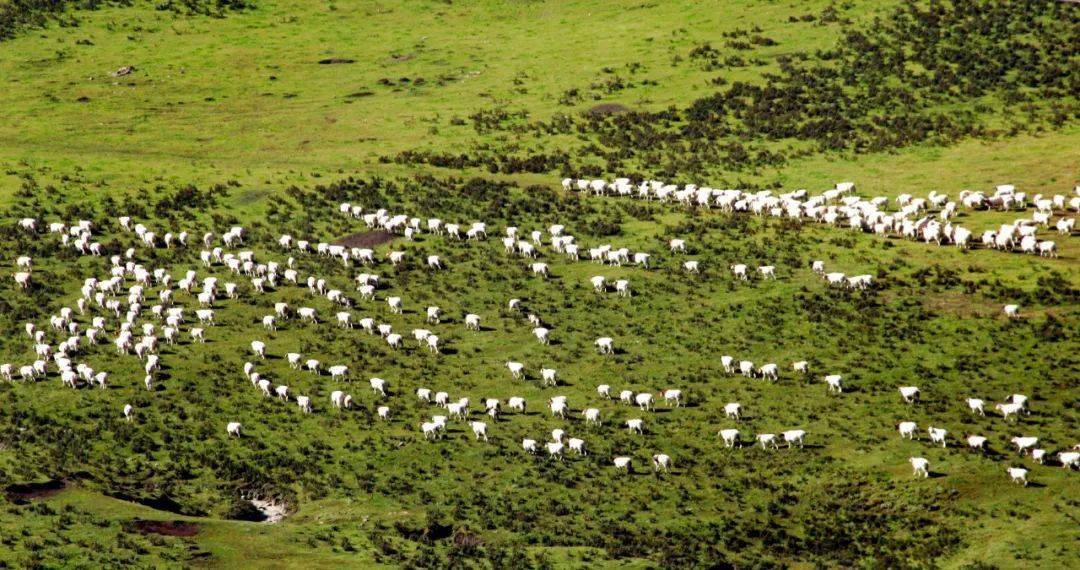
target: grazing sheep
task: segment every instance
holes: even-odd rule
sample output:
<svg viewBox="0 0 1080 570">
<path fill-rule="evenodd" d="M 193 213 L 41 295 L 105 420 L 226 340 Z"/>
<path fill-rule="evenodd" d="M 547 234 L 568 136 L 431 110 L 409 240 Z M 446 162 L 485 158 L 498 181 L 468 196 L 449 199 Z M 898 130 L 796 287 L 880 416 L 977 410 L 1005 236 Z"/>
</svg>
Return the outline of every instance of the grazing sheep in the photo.
<svg viewBox="0 0 1080 570">
<path fill-rule="evenodd" d="M 943 448 L 947 446 L 946 439 L 947 434 L 947 430 L 940 428 L 936 428 L 932 426 L 927 428 L 930 436 L 931 442 L 936 443 L 940 443 Z"/>
<path fill-rule="evenodd" d="M 466 329 L 469 330 L 480 331 L 480 319 L 479 315 L 473 314 L 467 314 L 465 317 L 465 321 Z"/>
<path fill-rule="evenodd" d="M 1059 461 L 1064 468 L 1068 469 L 1080 465 L 1080 452 L 1074 451 L 1070 451 L 1068 452 L 1060 452 L 1058 455 Z"/>
<path fill-rule="evenodd" d="M 824 377 L 829 392 L 842 393 L 841 375 L 829 375 Z"/>
<path fill-rule="evenodd" d="M 242 436 L 241 431 L 242 426 L 240 422 L 229 422 L 226 427 L 228 437 L 235 436 L 240 437 Z"/>
<path fill-rule="evenodd" d="M 522 446 L 524 450 L 529 453 L 536 453 L 537 451 L 536 444 L 537 446 L 537 441 L 533 439 L 526 439 L 528 438 L 522 440 Z"/>
<path fill-rule="evenodd" d="M 682 394 L 681 390 L 675 389 L 666 389 L 658 395 L 661 396 L 665 399 L 665 404 L 669 404 L 671 401 L 675 401 L 675 407 L 681 407 L 681 398 Z"/>
<path fill-rule="evenodd" d="M 723 440 L 725 447 L 730 448 L 734 447 L 737 443 L 739 438 L 739 429 L 721 429 L 718 434 Z"/>
<path fill-rule="evenodd" d="M 917 424 L 914 422 L 907 421 L 898 423 L 898 429 L 902 439 L 906 438 L 913 440 L 917 438 Z"/>
<path fill-rule="evenodd" d="M 631 457 L 620 456 L 614 458 L 613 462 L 616 469 L 620 469 L 630 473 L 631 469 Z"/>
<path fill-rule="evenodd" d="M 1009 467 L 1007 470 L 1012 482 L 1022 484 L 1025 488 L 1028 484 L 1026 477 L 1028 470 L 1024 468 Z"/>
<path fill-rule="evenodd" d="M 670 465 L 671 461 L 670 456 L 660 453 L 662 454 L 656 454 L 652 456 L 652 463 L 655 472 L 663 471 L 667 473 L 670 469 Z"/>
<path fill-rule="evenodd" d="M 576 452 L 580 455 L 587 455 L 587 452 L 585 448 L 585 444 L 584 440 L 577 438 L 570 438 L 568 441 L 568 446 L 571 450 Z"/>
<path fill-rule="evenodd" d="M 1019 418 L 1019 412 L 1023 409 L 1022 405 L 1011 403 L 1007 403 L 1005 404 L 997 404 L 994 408 L 1002 413 L 1003 419 L 1007 420 L 1010 415 L 1017 415 Z"/>
<path fill-rule="evenodd" d="M 374 392 L 381 395 L 386 398 L 387 394 L 385 390 L 386 381 L 380 378 L 371 378 L 369 381 L 371 387 Z"/>
<path fill-rule="evenodd" d="M 1017 447 L 1017 450 L 1020 455 L 1024 455 L 1026 450 L 1033 447 L 1038 443 L 1039 439 L 1038 437 L 1014 437 L 1009 440 Z"/>
<path fill-rule="evenodd" d="M 643 434 L 643 420 L 639 418 L 627 419 L 625 423 L 630 433 L 634 433 Z"/>
<path fill-rule="evenodd" d="M 732 264 L 730 267 L 734 277 L 740 280 L 748 280 L 747 271 L 747 266 L 744 264 Z"/>
<path fill-rule="evenodd" d="M 985 451 L 985 444 L 988 438 L 981 436 L 974 435 L 970 435 L 965 439 L 970 448 Z"/>
<path fill-rule="evenodd" d="M 763 449 L 767 449 L 767 445 L 772 447 L 774 449 L 779 449 L 779 445 L 776 441 L 776 435 L 771 433 L 763 433 L 756 436 L 757 441 L 758 441 Z"/>
<path fill-rule="evenodd" d="M 741 405 L 738 403 L 727 403 L 724 407 L 725 416 L 729 419 L 739 420 L 741 416 Z"/>
<path fill-rule="evenodd" d="M 806 432 L 800 429 L 801 430 L 791 430 L 782 432 L 782 436 L 789 449 L 794 444 L 801 448 L 803 447 L 803 442 Z"/>
<path fill-rule="evenodd" d="M 920 392 L 919 388 L 912 386 L 899 387 L 899 392 L 905 402 L 911 404 L 919 401 L 919 396 Z"/>
<path fill-rule="evenodd" d="M 511 361 L 509 361 L 505 364 L 511 373 L 513 378 L 519 380 L 524 378 L 525 373 L 524 371 L 525 367 L 523 363 Z"/>
<path fill-rule="evenodd" d="M 984 405 L 983 400 L 974 398 L 968 398 L 967 403 L 972 414 L 973 413 L 977 413 L 981 416 L 985 416 Z"/>
<path fill-rule="evenodd" d="M 924 478 L 929 478 L 929 462 L 927 459 L 919 457 L 911 457 L 908 462 L 912 465 L 913 471 L 913 477 L 917 477 L 921 476 Z"/>
</svg>

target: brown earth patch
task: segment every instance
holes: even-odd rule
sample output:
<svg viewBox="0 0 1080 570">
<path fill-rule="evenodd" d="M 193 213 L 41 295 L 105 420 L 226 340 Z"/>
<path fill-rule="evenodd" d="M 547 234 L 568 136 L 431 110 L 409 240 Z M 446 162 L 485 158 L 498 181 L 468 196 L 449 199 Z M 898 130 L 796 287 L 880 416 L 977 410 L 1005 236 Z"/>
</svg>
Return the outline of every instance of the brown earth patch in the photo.
<svg viewBox="0 0 1080 570">
<path fill-rule="evenodd" d="M 355 62 L 355 59 L 334 57 L 335 58 L 326 58 L 318 61 L 318 63 L 322 65 L 341 64 L 350 64 Z"/>
<path fill-rule="evenodd" d="M 129 523 L 129 531 L 133 531 L 142 534 L 156 534 L 170 536 L 188 537 L 197 535 L 200 530 L 199 524 L 181 521 L 164 521 L 142 520 L 136 519 Z"/>
<path fill-rule="evenodd" d="M 376 230 L 374 231 L 362 232 L 350 235 L 339 239 L 333 242 L 333 245 L 339 245 L 347 247 L 369 248 L 392 241 L 396 236 L 389 232 L 382 230 Z"/>
<path fill-rule="evenodd" d="M 584 113 L 590 116 L 607 116 L 620 114 L 629 112 L 629 109 L 623 105 L 616 103 L 604 103 L 593 106 Z"/>
<path fill-rule="evenodd" d="M 30 483 L 9 485 L 4 491 L 8 500 L 17 504 L 24 504 L 35 499 L 48 498 L 61 492 L 67 487 L 67 483 L 63 480 L 52 480 L 41 483 Z"/>
</svg>

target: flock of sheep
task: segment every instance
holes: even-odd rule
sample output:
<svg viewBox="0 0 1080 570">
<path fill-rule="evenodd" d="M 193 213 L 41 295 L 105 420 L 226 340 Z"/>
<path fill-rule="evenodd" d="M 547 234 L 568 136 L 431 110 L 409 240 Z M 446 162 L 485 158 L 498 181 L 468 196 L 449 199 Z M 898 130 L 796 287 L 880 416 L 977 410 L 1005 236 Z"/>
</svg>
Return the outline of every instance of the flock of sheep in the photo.
<svg viewBox="0 0 1080 570">
<path fill-rule="evenodd" d="M 215 309 L 222 298 L 241 299 L 241 286 L 191 269 L 176 279 L 166 268 L 147 268 L 138 262 L 139 252 L 134 247 L 112 257 L 108 275 L 86 277 L 74 305 L 51 315 L 47 329 L 28 322 L 25 330 L 34 343 L 37 360 L 27 365 L 0 364 L 0 373 L 7 381 L 41 379 L 52 366 L 66 387 L 108 386 L 109 374 L 76 361 L 110 332 L 118 355 L 133 354 L 143 362 L 145 388 L 152 390 L 160 367 L 159 343 L 174 344 L 184 327 L 193 342 L 203 342 L 215 323 Z M 850 227 L 885 235 L 893 233 L 967 248 L 971 232 L 951 223 L 958 206 L 944 195 L 932 194 L 926 199 L 903 196 L 897 199 L 898 212 L 886 212 L 887 199 L 866 200 L 853 194 L 855 185 L 846 182 L 817 196 L 808 196 L 805 190 L 779 195 L 668 185 L 650 180 L 635 186 L 625 179 L 612 181 L 567 179 L 563 188 L 667 201 L 727 211 L 810 219 L 836 225 L 845 220 Z M 222 266 L 238 279 L 249 279 L 248 295 L 272 295 L 279 287 L 306 287 L 312 298 L 322 297 L 334 307 L 333 322 L 348 330 L 357 325 L 369 335 L 379 335 L 392 350 L 403 347 L 404 335 L 373 317 L 355 317 L 354 298 L 319 275 L 301 276 L 294 255 L 315 255 L 339 260 L 344 266 L 365 268 L 354 280 L 360 302 L 375 303 L 380 289 L 393 287 L 371 269 L 380 263 L 373 250 L 296 239 L 282 234 L 275 244 L 286 260 L 258 259 L 254 251 L 245 248 L 245 229 L 235 226 L 219 237 L 205 232 L 199 257 L 207 273 Z M 460 243 L 487 240 L 487 224 L 477 222 L 468 226 L 377 211 L 346 203 L 339 206 L 340 213 L 410 240 L 424 231 Z M 520 256 L 533 274 L 546 279 L 550 265 L 538 259 L 546 249 L 573 262 L 581 261 L 577 240 L 558 224 L 523 235 L 516 226 L 505 227 L 502 241 L 506 254 Z M 471 397 L 451 398 L 448 392 L 418 386 L 414 397 L 438 411 L 418 425 L 424 440 L 442 439 L 451 421 L 464 421 L 475 440 L 488 441 L 489 422 L 471 418 Z M 1034 231 L 1067 205 L 1063 196 L 1046 199 L 1036 195 L 1034 218 L 1001 227 L 987 245 L 1009 250 L 1018 240 L 1021 250 L 1056 255 L 1054 242 L 1036 240 Z M 617 400 L 641 413 L 619 423 L 633 434 L 644 434 L 645 416 L 661 397 L 673 410 L 683 405 L 683 390 L 669 387 L 656 393 L 620 390 Z M 313 413 L 313 398 L 267 379 L 254 361 L 242 364 L 243 375 L 263 397 L 295 402 L 302 413 Z M 83 255 L 102 256 L 91 222 L 81 221 L 74 224 L 50 223 L 47 233 L 59 235 L 61 244 Z M 605 244 L 587 249 L 588 261 L 611 265 L 632 265 L 648 270 L 651 254 Z M 134 233 L 143 248 L 188 246 L 188 233 L 158 235 L 144 225 L 122 216 L 117 222 L 122 231 Z M 321 321 L 317 308 L 275 302 L 274 313 L 261 317 L 262 328 L 273 332 L 281 320 L 294 319 L 317 327 Z M 965 207 L 1023 208 L 1027 198 L 1004 185 L 991 196 L 968 192 L 959 199 Z M 440 337 L 427 327 L 441 324 L 442 309 L 432 305 L 423 310 L 424 322 L 409 332 L 413 340 L 433 356 L 441 353 Z M 588 454 L 588 443 L 559 427 L 542 446 L 550 458 L 562 460 L 565 448 L 579 455 Z M 777 363 L 759 365 L 725 355 L 720 358 L 726 373 L 775 380 L 780 376 Z M 500 417 L 526 411 L 526 398 L 516 395 L 504 398 L 482 397 L 483 412 L 494 426 Z M 873 276 L 827 272 L 823 262 L 815 261 L 811 268 L 829 284 L 863 290 L 873 284 Z M 794 429 L 753 435 L 762 449 L 803 446 L 806 430 Z M 551 326 L 517 299 L 510 299 L 507 308 L 525 314 L 540 345 L 551 342 Z M 632 296 L 629 279 L 609 280 L 597 274 L 588 281 L 595 292 Z M 393 412 L 386 379 L 370 378 L 371 391 L 380 401 L 376 415 L 390 422 Z M 322 376 L 322 362 L 293 351 L 283 353 L 291 368 Z M 1007 419 L 1027 412 L 1027 398 L 1017 394 L 995 407 Z M 1038 437 L 1012 438 L 1019 451 L 1042 463 L 1048 452 L 1035 448 Z M 571 410 L 567 396 L 553 395 L 545 403 L 552 418 L 566 419 Z M 30 287 L 34 261 L 21 255 L 14 278 L 18 288 Z M 600 408 L 586 401 L 579 412 L 586 426 L 603 427 Z M 350 409 L 355 400 L 342 389 L 329 394 L 331 408 Z M 659 451 L 647 458 L 655 471 L 668 471 L 673 463 L 670 455 Z M 349 381 L 351 372 L 346 364 L 326 366 L 331 381 Z M 739 445 L 741 431 L 731 426 L 718 432 L 726 448 Z M 393 294 L 384 298 L 389 314 L 403 315 L 406 300 Z M 600 335 L 593 344 L 600 354 L 615 355 L 615 339 Z M 558 372 L 543 366 L 538 377 L 543 387 L 558 387 Z M 527 379 L 526 364 L 509 360 L 506 365 L 513 381 Z M 822 378 L 830 393 L 843 394 L 842 376 L 833 373 Z M 470 334 L 481 334 L 481 315 L 468 313 L 463 322 Z M 929 476 L 929 462 L 919 456 L 910 459 L 915 476 Z M 270 346 L 256 338 L 249 346 L 257 360 L 266 359 Z M 729 266 L 734 280 L 749 280 L 752 271 L 743 263 Z M 726 419 L 739 422 L 742 405 L 733 401 L 724 406 Z M 901 398 L 912 405 L 919 401 L 918 387 L 900 387 Z M 1076 449 L 1056 455 L 1065 468 L 1078 466 Z M 611 459 L 616 469 L 632 470 L 633 457 L 618 454 Z M 899 424 L 900 437 L 913 439 L 919 431 L 913 421 Z M 387 252 L 385 262 L 398 266 L 409 254 L 404 249 Z M 928 430 L 932 443 L 946 444 L 947 430 L 931 426 Z M 424 265 L 433 272 L 446 268 L 438 255 L 428 255 Z M 755 272 L 764 280 L 777 279 L 775 266 L 758 266 Z M 668 249 L 675 254 L 687 254 L 686 240 L 670 239 Z M 539 440 L 525 437 L 520 444 L 525 453 L 538 453 Z M 685 272 L 701 273 L 699 261 L 684 258 L 680 265 Z M 971 434 L 966 440 L 971 448 L 985 449 L 986 437 Z M 1013 480 L 1026 484 L 1026 468 L 1008 467 Z M 27 218 L 18 223 L 24 231 L 38 233 L 38 220 Z M 613 400 L 611 385 L 597 386 L 597 399 Z M 226 424 L 227 436 L 241 436 L 242 425 L 236 421 Z M 803 361 L 790 364 L 796 374 L 809 374 L 808 363 Z M 137 412 L 130 404 L 123 406 L 123 417 L 134 422 Z M 985 414 L 982 400 L 969 399 L 973 413 Z M 1073 219 L 1058 219 L 1058 230 L 1070 233 Z M 1068 201 L 1068 207 L 1080 210 L 1080 196 Z M 926 213 L 928 207 L 939 208 L 938 221 Z M 1005 314 L 1016 317 L 1018 306 L 1008 305 Z M 188 294 L 187 307 L 176 297 Z M 199 326 L 187 325 L 191 313 Z M 49 343 L 49 328 L 58 342 Z"/>
</svg>

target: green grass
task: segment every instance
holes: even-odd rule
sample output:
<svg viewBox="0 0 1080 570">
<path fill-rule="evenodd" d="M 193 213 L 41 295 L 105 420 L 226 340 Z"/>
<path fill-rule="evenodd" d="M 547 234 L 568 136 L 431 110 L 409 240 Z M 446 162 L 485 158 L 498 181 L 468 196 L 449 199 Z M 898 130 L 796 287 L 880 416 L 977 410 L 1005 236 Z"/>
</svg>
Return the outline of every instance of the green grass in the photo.
<svg viewBox="0 0 1080 570">
<path fill-rule="evenodd" d="M 841 11 L 852 24 L 791 23 L 788 16 L 821 12 L 829 3 L 390 2 L 350 4 L 280 0 L 222 18 L 179 16 L 145 4 L 78 13 L 79 27 L 34 29 L 0 45 L 0 240 L 4 268 L 19 254 L 34 255 L 34 291 L 15 291 L 7 268 L 0 272 L 0 362 L 29 363 L 34 355 L 21 326 L 73 305 L 84 277 L 108 273 L 108 258 L 79 258 L 57 249 L 57 236 L 31 237 L 15 229 L 17 216 L 95 220 L 111 254 L 136 244 L 114 221 L 123 212 L 162 232 L 218 233 L 243 223 L 258 259 L 285 261 L 275 239 L 285 232 L 317 243 L 364 231 L 362 222 L 337 216 L 338 201 L 460 222 L 487 221 L 492 238 L 468 245 L 428 235 L 379 247 L 409 251 L 404 267 L 378 266 L 389 286 L 351 312 L 393 324 L 408 348 L 392 352 L 379 338 L 335 327 L 331 304 L 291 285 L 254 297 L 245 278 L 200 266 L 198 248 L 139 251 L 139 262 L 182 276 L 188 268 L 241 284 L 241 300 L 219 300 L 207 343 L 161 346 L 164 374 L 155 393 L 145 391 L 138 359 L 118 356 L 107 340 L 82 359 L 111 376 L 110 390 L 63 390 L 55 375 L 36 383 L 0 383 L 0 484 L 70 477 L 69 490 L 26 506 L 0 500 L 0 562 L 15 566 L 522 567 L 858 566 L 863 567 L 1068 566 L 1076 540 L 1077 473 L 1017 458 L 1007 442 L 1014 435 L 1037 435 L 1052 453 L 1076 444 L 1080 268 L 1076 238 L 1040 232 L 1061 246 L 1060 259 L 933 246 L 821 227 L 625 200 L 563 195 L 556 172 L 512 175 L 385 163 L 378 158 L 414 148 L 459 153 L 478 141 L 498 146 L 515 140 L 505 132 L 481 134 L 455 120 L 500 105 L 541 120 L 608 101 L 655 111 L 712 93 L 711 76 L 756 82 L 777 69 L 776 56 L 829 48 L 841 27 L 863 25 L 895 4 L 856 2 Z M 1080 177 L 1080 131 L 1073 120 L 1057 129 L 940 147 L 916 146 L 879 154 L 817 153 L 756 172 L 718 171 L 714 185 L 773 184 L 816 191 L 853 179 L 863 196 L 960 192 L 1011 182 L 1030 194 L 1069 193 Z M 585 248 L 603 243 L 654 253 L 652 269 L 604 267 L 543 253 L 553 277 L 536 279 L 521 259 L 506 257 L 496 235 L 511 223 L 526 231 L 562 222 Z M 475 443 L 466 425 L 455 421 L 445 442 L 425 443 L 415 426 L 435 411 L 411 395 L 419 385 L 472 398 L 525 396 L 530 410 L 490 424 L 491 444 Z M 756 27 L 779 44 L 747 52 L 765 63 L 718 73 L 671 61 L 706 41 L 722 47 L 725 32 Z M 802 427 L 810 433 L 805 450 L 724 449 L 716 436 L 728 401 L 744 404 L 743 436 Z M 313 399 L 315 414 L 263 397 L 240 374 L 252 339 L 266 340 L 272 357 L 258 366 L 263 375 Z M 341 384 L 290 369 L 282 356 L 292 351 L 351 368 L 356 411 L 331 411 L 327 395 Z M 682 387 L 691 405 L 647 414 L 594 396 L 602 383 L 639 392 Z M 521 437 L 543 440 L 557 426 L 587 441 L 591 455 L 556 463 L 520 452 Z M 970 416 L 963 399 L 978 396 L 992 403 L 1015 391 L 1033 396 L 1033 413 L 1016 424 Z M 230 520 L 243 492 L 283 497 L 293 509 L 284 523 L 269 525 Z M 848 274 L 874 273 L 879 285 L 866 293 L 831 292 L 808 268 L 814 258 Z M 196 521 L 202 531 L 192 538 L 142 536 L 125 530 L 134 518 Z M 434 303 L 447 317 L 432 328 L 448 348 L 437 358 L 417 349 L 408 332 Z M 318 274 L 349 293 L 357 270 L 317 256 L 296 256 L 301 275 Z M 323 324 L 288 322 L 269 333 L 258 322 L 279 301 L 318 308 Z M 780 383 L 724 375 L 722 354 L 781 365 Z M 555 393 L 569 396 L 572 410 L 601 407 L 603 428 L 550 418 L 542 403 Z M 898 440 L 895 423 L 906 419 L 950 429 L 951 448 Z M 614 75 L 636 81 L 632 88 L 565 106 L 562 94 Z M 505 309 L 516 296 L 551 324 L 554 346 L 537 345 L 524 318 Z M 778 281 L 735 283 L 724 268 L 735 262 L 777 265 Z M 684 236 L 705 274 L 687 277 L 663 243 Z M 217 198 L 175 210 L 155 205 L 190 184 Z M 964 211 L 959 222 L 978 233 L 1022 214 Z M 388 379 L 393 420 L 379 421 L 367 378 Z M 630 279 L 634 298 L 593 294 L 588 278 Z M 999 456 L 983 457 L 958 445 L 966 432 L 987 435 Z M 939 478 L 912 481 L 907 457 L 925 455 Z M 1031 467 L 1032 487 L 1011 486 L 1003 469 L 1016 463 Z M 659 451 L 675 458 L 672 475 L 649 474 L 648 456 Z M 819 379 L 826 373 L 842 373 L 851 391 L 830 397 Z M 113 498 L 175 499 L 184 515 Z M 913 408 L 900 403 L 896 386 L 921 385 L 924 402 Z M 542 365 L 557 368 L 564 386 L 542 389 L 535 380 Z M 604 358 L 591 345 L 598 336 L 613 336 L 621 353 Z M 633 455 L 636 475 L 615 474 L 610 457 Z M 531 381 L 511 381 L 504 362 L 526 362 Z M 431 274 L 420 263 L 430 252 L 442 255 L 448 270 Z M 1008 322 L 999 313 L 1006 302 L 1021 302 L 1025 318 Z M 539 142 L 547 148 L 580 144 L 576 135 L 556 135 Z M 645 416 L 647 435 L 631 437 L 620 424 Z M 383 300 L 391 294 L 405 298 L 406 314 L 390 315 Z M 462 317 L 480 313 L 485 331 L 465 332 Z M 790 362 L 810 359 L 811 377 L 793 376 Z M 225 438 L 227 421 L 243 422 L 245 438 Z M 137 406 L 137 421 L 128 425 L 119 414 L 125 402 Z M 107 76 L 123 64 L 138 68 L 128 77 Z M 355 59 L 353 64 L 319 65 L 328 56 Z M 191 307 L 195 297 L 177 291 L 177 302 Z"/>
</svg>

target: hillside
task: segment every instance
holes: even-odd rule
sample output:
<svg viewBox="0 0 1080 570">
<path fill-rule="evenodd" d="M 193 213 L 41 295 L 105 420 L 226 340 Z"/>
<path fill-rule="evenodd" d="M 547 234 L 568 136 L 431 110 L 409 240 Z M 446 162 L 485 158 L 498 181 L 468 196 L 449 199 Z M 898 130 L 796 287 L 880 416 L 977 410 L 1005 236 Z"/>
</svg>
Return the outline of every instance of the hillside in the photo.
<svg viewBox="0 0 1080 570">
<path fill-rule="evenodd" d="M 26 566 L 399 567 L 1069 567 L 1076 555 L 1078 472 L 1061 462 L 1078 442 L 1080 247 L 1075 227 L 1057 228 L 1080 214 L 1079 6 L 1063 2 L 780 2 L 418 1 L 345 3 L 298 0 L 133 2 L 4 2 L 0 8 L 0 363 L 12 365 L 0 391 L 0 565 Z M 451 417 L 433 441 L 421 426 L 451 411 L 416 396 L 421 387 L 468 400 L 469 420 Z M 554 428 L 584 442 L 586 452 L 548 456 Z M 121 340 L 129 326 L 131 346 L 155 338 L 156 370 Z M 285 509 L 281 522 L 262 522 L 253 497 Z M 1029 435 L 1047 455 L 1041 464 L 1010 440 Z M 397 347 L 363 327 L 365 317 L 403 337 Z M 1014 394 L 1028 396 L 1025 410 L 1006 418 L 998 407 Z M 609 263 L 589 259 L 603 245 L 628 255 Z M 320 361 L 319 373 L 290 365 L 289 353 Z M 913 477 L 912 456 L 929 460 L 928 477 Z M 897 426 L 915 421 L 919 438 L 903 439 Z M 548 409 L 557 395 L 567 399 L 565 418 Z M 1012 483 L 1006 469 L 1023 467 L 1028 484 Z M 348 410 L 332 405 L 335 390 L 351 395 Z M 380 275 L 368 299 L 360 273 Z M 929 441 L 933 427 L 947 429 L 945 446 Z M 498 417 L 484 416 L 486 399 L 499 399 Z M 184 322 L 167 322 L 168 308 L 183 307 Z M 983 241 L 1016 230 L 1004 248 Z M 917 403 L 900 397 L 906 385 L 920 388 Z M 72 372 L 53 357 L 64 342 Z M 733 448 L 718 433 L 727 428 L 740 432 Z M 986 436 L 985 450 L 969 446 L 970 435 Z M 984 400 L 985 416 L 972 411 L 968 398 Z M 386 380 L 386 395 L 371 389 L 370 378 Z M 513 377 L 507 362 L 523 363 L 524 378 Z M 556 386 L 545 384 L 541 369 L 556 370 Z M 970 233 L 967 247 L 957 246 L 957 227 Z M 438 353 L 414 332 L 436 335 Z M 670 457 L 669 470 L 652 464 L 657 453 Z M 486 438 L 473 433 L 472 421 L 486 422 Z M 755 439 L 771 432 L 778 449 Z M 633 402 L 651 393 L 650 410 Z M 839 393 L 824 379 L 839 374 Z"/>
</svg>

